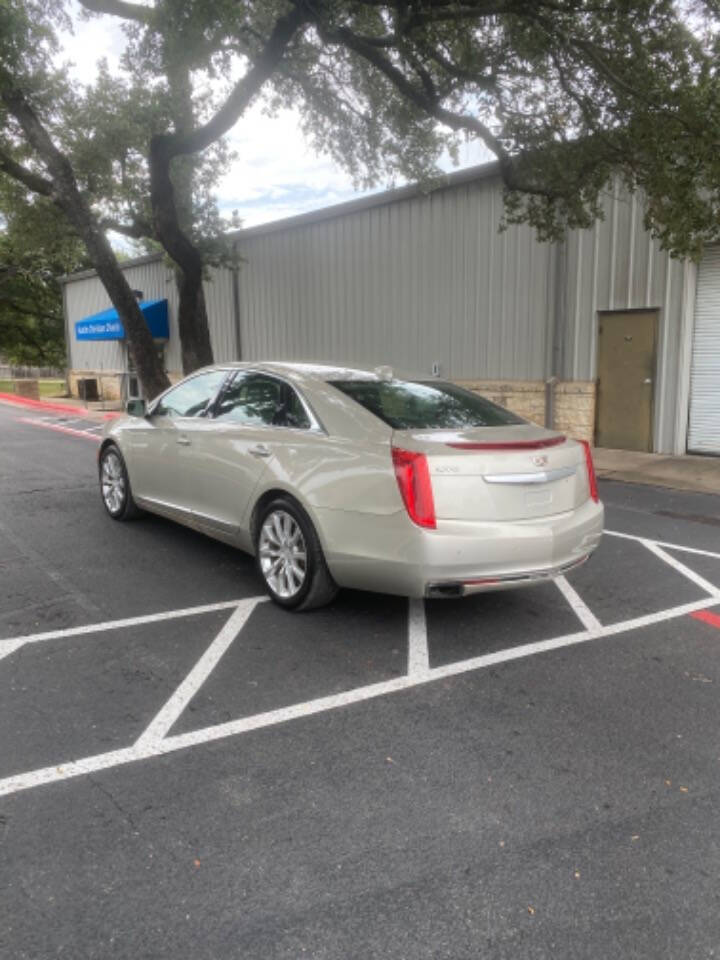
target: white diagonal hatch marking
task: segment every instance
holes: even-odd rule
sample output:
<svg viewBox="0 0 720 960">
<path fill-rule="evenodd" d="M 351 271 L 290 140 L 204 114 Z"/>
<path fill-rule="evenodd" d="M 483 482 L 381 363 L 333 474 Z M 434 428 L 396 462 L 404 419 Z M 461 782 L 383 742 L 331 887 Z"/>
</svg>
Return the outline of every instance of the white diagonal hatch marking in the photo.
<svg viewBox="0 0 720 960">
<path fill-rule="evenodd" d="M 240 602 L 221 630 L 187 676 L 136 741 L 136 748 L 141 748 L 157 743 L 162 740 L 210 674 L 243 627 L 258 603 L 263 601 L 256 598 L 251 598 Z"/>
</svg>

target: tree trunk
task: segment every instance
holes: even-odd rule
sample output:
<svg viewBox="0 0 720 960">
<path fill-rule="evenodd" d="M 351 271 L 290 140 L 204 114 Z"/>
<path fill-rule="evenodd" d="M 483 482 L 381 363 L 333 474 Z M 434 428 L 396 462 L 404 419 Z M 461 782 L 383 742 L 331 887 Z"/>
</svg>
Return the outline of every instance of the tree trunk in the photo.
<svg viewBox="0 0 720 960">
<path fill-rule="evenodd" d="M 98 224 L 88 204 L 79 189 L 70 162 L 55 146 L 46 130 L 20 90 L 9 86 L 2 90 L 2 100 L 19 123 L 27 140 L 44 162 L 51 177 L 53 199 L 62 210 L 84 243 L 94 267 L 124 325 L 131 353 L 141 382 L 148 397 L 152 398 L 167 388 L 170 384 L 156 351 L 153 339 L 133 293 L 108 241 Z"/>
<path fill-rule="evenodd" d="M 178 267 L 175 274 L 179 295 L 178 322 L 180 334 L 183 370 L 186 375 L 198 368 L 214 363 L 209 331 L 209 325 L 201 276 L 199 283 L 194 273 L 189 275 Z"/>
<path fill-rule="evenodd" d="M 94 266 L 124 326 L 130 351 L 145 393 L 150 400 L 167 388 L 170 384 L 157 353 L 154 342 L 134 294 L 127 281 L 106 238 L 95 222 L 90 211 L 86 209 L 82 198 L 60 188 L 57 192 L 58 201 L 85 244 Z"/>
<path fill-rule="evenodd" d="M 202 285 L 202 258 L 191 240 L 192 200 L 191 186 L 187 189 L 187 168 L 176 169 L 178 189 L 177 198 L 170 170 L 171 161 L 198 154 L 229 131 L 276 68 L 293 38 L 309 19 L 306 3 L 292 3 L 290 10 L 278 17 L 264 47 L 243 77 L 237 82 L 221 107 L 207 122 L 198 127 L 194 126 L 191 77 L 182 52 L 167 45 L 164 50 L 165 62 L 172 102 L 174 133 L 154 135 L 150 143 L 150 195 L 156 235 L 181 271 L 180 292 L 180 325 L 185 372 L 212 363 L 212 351 Z"/>
<path fill-rule="evenodd" d="M 176 263 L 175 278 L 179 296 L 178 321 L 180 334 L 183 371 L 186 375 L 198 368 L 213 363 L 213 357 L 202 283 L 203 265 L 201 254 L 192 241 L 194 218 L 193 189 L 198 158 L 194 156 L 171 157 L 168 153 L 165 160 L 171 192 L 168 197 L 166 180 L 165 189 L 163 222 L 167 232 L 174 237 L 172 256 Z M 182 47 L 181 37 L 173 35 L 164 37 L 164 58 L 169 87 L 171 112 L 175 136 L 185 136 L 193 129 L 195 120 L 191 78 Z"/>
<path fill-rule="evenodd" d="M 176 203 L 174 187 L 170 176 L 169 137 L 160 134 L 152 139 L 150 146 L 151 201 L 157 235 L 167 252 L 177 265 L 176 276 L 180 298 L 178 316 L 182 352 L 183 370 L 186 374 L 200 367 L 213 364 L 213 356 L 205 301 L 202 287 L 203 267 L 201 255 L 180 225 Z"/>
</svg>

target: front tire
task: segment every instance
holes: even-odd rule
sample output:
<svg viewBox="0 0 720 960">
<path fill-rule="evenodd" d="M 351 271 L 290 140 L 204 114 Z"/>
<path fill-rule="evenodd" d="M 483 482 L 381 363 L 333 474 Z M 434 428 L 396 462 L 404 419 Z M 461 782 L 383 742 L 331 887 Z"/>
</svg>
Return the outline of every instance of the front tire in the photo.
<svg viewBox="0 0 720 960">
<path fill-rule="evenodd" d="M 257 568 L 271 599 L 282 608 L 305 611 L 327 605 L 335 598 L 338 589 L 327 567 L 318 536 L 309 517 L 295 501 L 288 497 L 279 497 L 264 507 L 258 519 L 255 546 Z"/>
<path fill-rule="evenodd" d="M 99 476 L 101 496 L 106 510 L 113 520 L 130 520 L 139 516 L 141 512 L 134 501 L 126 466 L 119 448 L 114 444 L 109 444 L 101 452 L 99 462 Z"/>
</svg>

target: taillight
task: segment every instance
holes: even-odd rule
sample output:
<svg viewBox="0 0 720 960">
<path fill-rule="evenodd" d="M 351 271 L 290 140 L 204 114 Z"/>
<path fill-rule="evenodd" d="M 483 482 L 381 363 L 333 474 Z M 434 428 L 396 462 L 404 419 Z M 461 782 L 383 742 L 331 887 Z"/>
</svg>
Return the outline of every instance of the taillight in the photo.
<svg viewBox="0 0 720 960">
<path fill-rule="evenodd" d="M 599 496 L 597 484 L 597 480 L 594 467 L 591 448 L 590 444 L 584 440 L 580 441 L 584 449 L 586 466 L 590 496 L 593 501 L 599 503 Z"/>
<path fill-rule="evenodd" d="M 392 447 L 392 458 L 396 477 L 402 498 L 411 520 L 422 527 L 436 528 L 436 521 L 434 503 L 427 459 L 424 454 Z"/>
</svg>

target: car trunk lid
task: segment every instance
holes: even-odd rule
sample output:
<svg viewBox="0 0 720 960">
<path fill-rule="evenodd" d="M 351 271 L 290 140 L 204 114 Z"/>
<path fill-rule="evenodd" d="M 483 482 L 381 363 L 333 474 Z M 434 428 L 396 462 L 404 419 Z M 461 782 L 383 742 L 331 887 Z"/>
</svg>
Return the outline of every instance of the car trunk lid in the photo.
<svg viewBox="0 0 720 960">
<path fill-rule="evenodd" d="M 470 520 L 503 521 L 529 520 L 566 512 L 578 507 L 588 499 L 589 491 L 583 447 L 575 441 L 531 424 L 498 427 L 474 427 L 458 431 L 438 430 L 393 431 L 393 447 L 426 454 L 437 520 Z"/>
</svg>

